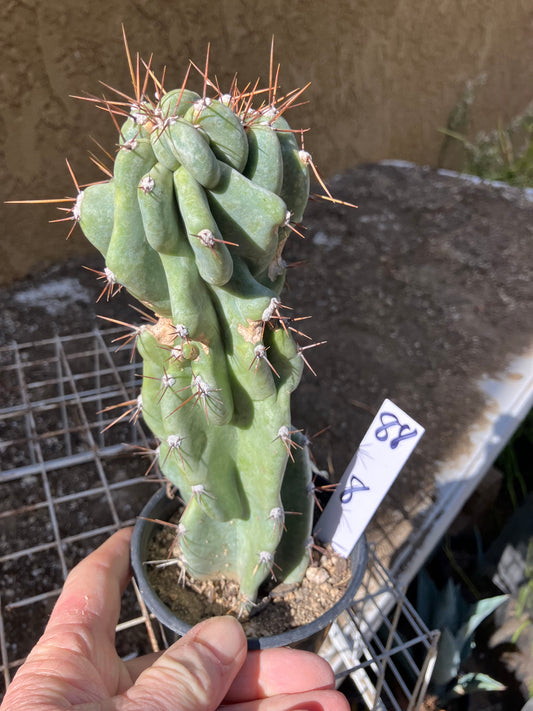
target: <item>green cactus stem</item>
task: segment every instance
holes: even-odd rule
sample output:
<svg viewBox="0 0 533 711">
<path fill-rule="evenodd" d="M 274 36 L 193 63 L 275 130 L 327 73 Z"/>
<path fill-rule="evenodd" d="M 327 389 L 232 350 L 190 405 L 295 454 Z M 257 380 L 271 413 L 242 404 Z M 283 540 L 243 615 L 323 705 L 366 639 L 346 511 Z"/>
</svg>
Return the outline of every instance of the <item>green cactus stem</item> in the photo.
<svg viewBox="0 0 533 711">
<path fill-rule="evenodd" d="M 123 127 L 111 179 L 80 191 L 73 213 L 89 241 L 104 255 L 108 281 L 127 290 L 156 314 L 155 322 L 135 329 L 138 350 L 143 358 L 143 385 L 136 407 L 157 439 L 158 466 L 178 491 L 186 504 L 180 521 L 179 554 L 187 570 L 194 578 L 223 576 L 238 580 L 244 608 L 254 603 L 260 583 L 269 576 L 291 581 L 301 578 L 307 564 L 313 504 L 310 463 L 306 440 L 292 424 L 289 397 L 300 381 L 304 362 L 301 349 L 292 337 L 288 316 L 280 296 L 286 268 L 281 252 L 294 224 L 301 221 L 309 193 L 309 164 L 283 114 L 294 99 L 276 102 L 272 86 L 267 92 L 240 93 L 234 85 L 230 95 L 201 96 L 184 88 L 166 92 L 157 84 L 160 100 L 154 103 L 140 93 L 139 84 Z M 252 109 L 255 99 L 263 103 Z"/>
</svg>

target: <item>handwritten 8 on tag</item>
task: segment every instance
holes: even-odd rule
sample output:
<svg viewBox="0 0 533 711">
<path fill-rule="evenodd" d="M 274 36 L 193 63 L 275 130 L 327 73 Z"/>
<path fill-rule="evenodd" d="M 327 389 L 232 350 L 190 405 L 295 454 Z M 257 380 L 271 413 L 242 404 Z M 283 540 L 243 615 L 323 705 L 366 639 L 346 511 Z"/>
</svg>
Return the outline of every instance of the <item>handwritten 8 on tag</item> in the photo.
<svg viewBox="0 0 533 711">
<path fill-rule="evenodd" d="M 356 453 L 324 511 L 315 528 L 315 533 L 322 542 L 331 542 L 336 551 L 348 556 L 352 549 L 423 434 L 425 429 L 389 400 L 385 400 L 360 444 Z"/>
</svg>

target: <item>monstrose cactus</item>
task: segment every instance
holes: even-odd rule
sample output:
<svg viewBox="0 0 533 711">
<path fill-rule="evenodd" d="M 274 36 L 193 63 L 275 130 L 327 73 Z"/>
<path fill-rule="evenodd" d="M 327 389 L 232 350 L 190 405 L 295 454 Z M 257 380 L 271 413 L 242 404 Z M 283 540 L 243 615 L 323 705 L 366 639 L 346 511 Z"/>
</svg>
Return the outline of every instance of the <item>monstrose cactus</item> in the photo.
<svg viewBox="0 0 533 711">
<path fill-rule="evenodd" d="M 204 73 L 203 97 L 185 87 L 167 92 L 148 67 L 146 76 L 155 82 L 157 98 L 152 102 L 132 69 L 135 99 L 102 102 L 114 116 L 125 115 L 111 178 L 80 191 L 71 213 L 89 240 L 106 258 L 105 276 L 110 294 L 123 286 L 156 315 L 152 323 L 135 328 L 136 344 L 144 362 L 141 394 L 134 406 L 158 440 L 158 464 L 167 479 L 177 488 L 185 506 L 176 532 L 183 567 L 195 578 L 221 576 L 239 581 L 243 607 L 251 605 L 263 580 L 270 575 L 287 582 L 300 580 L 308 564 L 313 502 L 311 468 L 305 439 L 291 422 L 290 395 L 300 381 L 304 360 L 301 346 L 295 342 L 293 320 L 280 299 L 286 268 L 281 252 L 290 233 L 301 220 L 309 196 L 309 159 L 283 115 L 301 93 L 297 91 L 276 99 L 277 77 L 266 90 L 239 91 L 234 80 L 229 94 L 222 94 Z"/>
</svg>

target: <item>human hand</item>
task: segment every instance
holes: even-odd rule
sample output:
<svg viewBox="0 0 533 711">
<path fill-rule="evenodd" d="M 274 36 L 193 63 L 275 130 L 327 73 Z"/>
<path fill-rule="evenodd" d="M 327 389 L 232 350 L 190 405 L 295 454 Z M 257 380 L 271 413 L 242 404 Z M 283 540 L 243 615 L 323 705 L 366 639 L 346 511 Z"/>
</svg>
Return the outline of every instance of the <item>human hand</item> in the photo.
<svg viewBox="0 0 533 711">
<path fill-rule="evenodd" d="M 119 616 L 120 600 L 129 580 L 129 546 L 132 529 L 123 529 L 115 534 L 70 572 L 44 633 L 16 675 L 5 696 L 0 711 L 58 711 L 65 709 L 88 711 L 212 711 L 222 706 L 227 711 L 345 711 L 349 708 L 345 697 L 334 690 L 332 670 L 325 661 L 311 653 L 281 648 L 247 653 L 245 637 L 240 624 L 232 617 L 217 617 L 199 624 L 162 654 L 153 654 L 123 663 L 117 655 L 114 642 L 115 626 Z"/>
</svg>

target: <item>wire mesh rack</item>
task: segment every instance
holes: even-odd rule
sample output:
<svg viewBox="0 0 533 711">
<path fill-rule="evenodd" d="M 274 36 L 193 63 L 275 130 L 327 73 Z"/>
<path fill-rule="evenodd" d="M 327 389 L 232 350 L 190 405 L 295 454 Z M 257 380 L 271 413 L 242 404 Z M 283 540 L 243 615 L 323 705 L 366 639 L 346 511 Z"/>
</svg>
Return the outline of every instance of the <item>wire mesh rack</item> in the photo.
<svg viewBox="0 0 533 711">
<path fill-rule="evenodd" d="M 141 384 L 132 341 L 122 340 L 118 329 L 96 330 L 83 334 L 55 337 L 33 343 L 13 344 L 0 348 L 0 568 L 1 589 L 0 612 L 1 698 L 13 675 L 39 637 L 69 570 L 112 532 L 133 523 L 148 495 L 161 484 L 155 476 L 147 477 L 154 445 L 136 417 L 136 399 Z M 368 708 L 416 709 L 430 671 L 436 643 L 434 634 L 427 630 L 405 596 L 401 594 L 372 549 L 365 583 L 349 612 L 333 626 L 323 651 L 340 676 L 352 678 Z M 133 584 L 124 596 L 116 637 L 118 653 L 125 658 L 164 648 L 168 643 L 164 631 L 149 616 Z M 401 653 L 403 668 L 395 659 Z M 380 641 L 385 629 L 389 637 Z M 403 706 L 394 700 L 401 697 Z"/>
<path fill-rule="evenodd" d="M 429 630 L 395 580 L 381 562 L 376 552 L 375 546 L 371 544 L 369 548 L 369 559 L 365 578 L 350 608 L 333 623 L 321 652 L 333 668 L 339 681 L 349 680 L 365 708 L 375 711 L 416 711 L 424 699 L 436 660 L 439 632 Z"/>
</svg>

